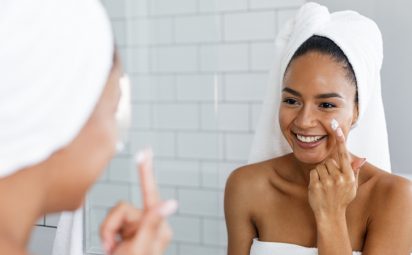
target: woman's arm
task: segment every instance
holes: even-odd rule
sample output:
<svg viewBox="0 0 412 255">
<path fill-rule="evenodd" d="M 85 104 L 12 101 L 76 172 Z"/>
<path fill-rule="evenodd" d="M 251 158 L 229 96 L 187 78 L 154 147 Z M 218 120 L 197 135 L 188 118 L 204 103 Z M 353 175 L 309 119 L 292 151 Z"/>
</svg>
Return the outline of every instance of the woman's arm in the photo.
<svg viewBox="0 0 412 255">
<path fill-rule="evenodd" d="M 382 179 L 383 184 L 378 184 L 374 192 L 375 197 L 371 215 L 367 229 L 367 233 L 363 251 L 363 255 L 384 255 L 388 254 L 395 255 L 402 255 L 411 254 L 412 250 L 412 183 L 406 179 L 396 176 L 384 176 Z"/>
<path fill-rule="evenodd" d="M 251 191 L 244 174 L 242 170 L 246 169 L 237 169 L 229 177 L 226 184 L 225 193 L 224 206 L 226 223 L 228 235 L 228 255 L 249 255 L 252 242 L 257 235 L 250 212 L 250 208 L 253 204 L 250 203 Z"/>
<path fill-rule="evenodd" d="M 321 255 L 325 254 L 329 255 L 338 254 L 352 254 L 352 249 L 348 232 L 346 218 L 345 213 L 340 213 L 330 217 L 325 217 L 322 219 L 317 218 L 317 241 L 318 253 Z"/>
</svg>

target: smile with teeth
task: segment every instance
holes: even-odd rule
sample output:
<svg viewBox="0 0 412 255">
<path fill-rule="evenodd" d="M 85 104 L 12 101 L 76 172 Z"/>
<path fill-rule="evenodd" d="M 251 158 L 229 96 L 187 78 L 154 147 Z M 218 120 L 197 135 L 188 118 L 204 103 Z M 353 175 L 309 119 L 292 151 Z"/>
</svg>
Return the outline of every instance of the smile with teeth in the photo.
<svg viewBox="0 0 412 255">
<path fill-rule="evenodd" d="M 326 136 L 305 136 L 297 134 L 295 134 L 295 135 L 299 141 L 306 143 L 311 143 L 316 142 L 320 140 Z"/>
</svg>

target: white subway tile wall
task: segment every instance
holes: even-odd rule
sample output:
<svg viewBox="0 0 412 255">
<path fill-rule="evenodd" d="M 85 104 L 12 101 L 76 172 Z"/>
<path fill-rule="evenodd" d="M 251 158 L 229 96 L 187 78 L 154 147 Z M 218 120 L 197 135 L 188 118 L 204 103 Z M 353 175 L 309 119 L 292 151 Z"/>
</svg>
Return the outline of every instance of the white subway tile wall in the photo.
<svg viewBox="0 0 412 255">
<path fill-rule="evenodd" d="M 52 254 L 53 243 L 56 231 L 56 228 L 41 226 L 35 226 L 32 230 L 29 243 L 28 245 L 28 249 L 30 252 L 30 254 L 43 254 L 47 255 Z"/>
<path fill-rule="evenodd" d="M 231 13 L 226 14 L 223 16 L 224 20 L 224 39 L 227 41 L 260 40 L 271 39 L 275 37 L 276 28 L 275 19 L 275 12 L 271 11 L 265 11 L 263 12 L 253 12 Z"/>
<path fill-rule="evenodd" d="M 116 156 L 99 182 L 91 191 L 87 200 L 86 223 L 86 248 L 88 252 L 102 252 L 97 234 L 100 222 L 111 207 L 120 200 L 129 200 L 139 206 L 143 205 L 133 158 L 136 151 L 151 144 L 155 154 L 155 173 L 162 197 L 178 199 L 180 206 L 177 213 L 169 219 L 174 232 L 173 241 L 165 254 L 178 255 L 225 254 L 227 238 L 223 212 L 223 192 L 227 177 L 237 167 L 246 164 L 254 132 L 259 115 L 273 56 L 273 41 L 278 30 L 304 1 L 300 0 L 102 0 L 111 18 L 118 48 L 121 54 L 126 72 L 130 75 L 132 82 L 133 119 L 130 142 L 126 151 Z M 39 224 L 55 224 L 55 216 L 39 221 Z"/>
</svg>

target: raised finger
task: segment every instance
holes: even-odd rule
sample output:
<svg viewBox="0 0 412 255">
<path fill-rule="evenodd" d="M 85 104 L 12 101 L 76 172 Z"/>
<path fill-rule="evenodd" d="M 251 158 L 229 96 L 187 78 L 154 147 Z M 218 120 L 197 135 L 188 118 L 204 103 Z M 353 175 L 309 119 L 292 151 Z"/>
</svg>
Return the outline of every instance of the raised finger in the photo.
<svg viewBox="0 0 412 255">
<path fill-rule="evenodd" d="M 334 134 L 337 145 L 337 152 L 339 161 L 340 169 L 344 174 L 353 174 L 352 168 L 351 165 L 351 159 L 349 151 L 347 149 L 346 144 L 346 140 L 342 130 L 338 123 L 334 118 L 331 122 L 331 127 L 334 132 L 332 133 Z"/>
<path fill-rule="evenodd" d="M 152 162 L 153 154 L 151 149 L 147 149 L 137 155 L 137 160 L 138 166 L 138 170 L 140 178 L 141 189 L 143 198 L 143 209 L 146 210 L 158 204 L 159 200 L 159 194 L 155 180 L 153 172 Z"/>
</svg>

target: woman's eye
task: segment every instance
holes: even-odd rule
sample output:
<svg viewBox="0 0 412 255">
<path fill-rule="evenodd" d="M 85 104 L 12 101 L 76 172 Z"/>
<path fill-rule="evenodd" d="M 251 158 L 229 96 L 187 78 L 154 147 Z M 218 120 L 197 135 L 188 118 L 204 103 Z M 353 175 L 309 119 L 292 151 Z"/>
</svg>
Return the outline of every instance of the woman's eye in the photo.
<svg viewBox="0 0 412 255">
<path fill-rule="evenodd" d="M 334 104 L 328 103 L 321 103 L 320 106 L 322 108 L 335 108 L 336 106 Z"/>
<path fill-rule="evenodd" d="M 285 103 L 291 105 L 296 105 L 298 103 L 297 100 L 289 98 L 287 98 L 282 101 Z"/>
</svg>

